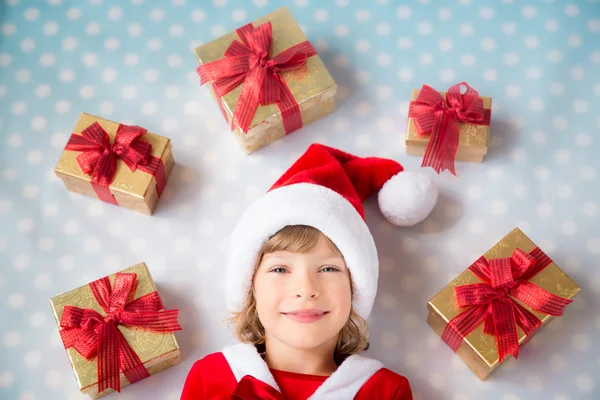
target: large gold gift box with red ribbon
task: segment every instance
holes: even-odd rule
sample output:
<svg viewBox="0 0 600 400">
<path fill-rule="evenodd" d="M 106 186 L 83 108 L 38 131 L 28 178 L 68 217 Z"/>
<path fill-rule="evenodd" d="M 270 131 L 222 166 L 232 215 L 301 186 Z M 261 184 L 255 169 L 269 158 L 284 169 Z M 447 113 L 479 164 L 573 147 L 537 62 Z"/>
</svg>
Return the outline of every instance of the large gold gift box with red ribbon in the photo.
<svg viewBox="0 0 600 400">
<path fill-rule="evenodd" d="M 490 129 L 492 97 L 481 96 L 464 81 L 449 88 L 447 92 L 440 92 L 427 85 L 423 85 L 421 90 L 416 89 L 412 92 L 407 129 L 405 138 L 406 154 L 416 156 L 423 156 L 423 166 L 432 166 L 438 173 L 446 169 L 455 174 L 454 161 L 482 162 L 488 151 Z M 461 93 L 461 89 L 467 88 L 465 93 Z"/>
<path fill-rule="evenodd" d="M 565 308 L 581 288 L 517 227 L 488 251 L 428 302 L 428 323 L 480 379 L 484 380 L 511 355 L 517 359 L 520 348 L 528 342 L 538 329 L 547 324 L 555 317 L 562 315 Z"/>
<path fill-rule="evenodd" d="M 287 7 L 283 7 L 222 37 L 200 46 L 194 50 L 200 65 L 197 70 L 203 84 L 207 85 L 245 153 L 251 153 L 332 112 L 335 108 L 336 83 Z"/>
<path fill-rule="evenodd" d="M 149 271 L 145 263 L 140 263 L 115 274 L 103 278 L 50 299 L 50 303 L 59 328 L 59 332 L 72 366 L 77 382 L 82 393 L 94 399 L 107 395 L 124 387 L 180 363 L 180 350 L 173 332 L 182 329 L 177 321 L 179 310 L 165 310 Z"/>
<path fill-rule="evenodd" d="M 152 214 L 161 195 L 175 163 L 170 139 L 147 132 L 144 128 L 137 126 L 129 126 L 84 113 L 78 120 L 66 146 L 55 168 L 55 172 L 63 181 L 68 190 L 74 192 L 97 198 L 106 202 L 128 208 L 148 215 Z"/>
</svg>

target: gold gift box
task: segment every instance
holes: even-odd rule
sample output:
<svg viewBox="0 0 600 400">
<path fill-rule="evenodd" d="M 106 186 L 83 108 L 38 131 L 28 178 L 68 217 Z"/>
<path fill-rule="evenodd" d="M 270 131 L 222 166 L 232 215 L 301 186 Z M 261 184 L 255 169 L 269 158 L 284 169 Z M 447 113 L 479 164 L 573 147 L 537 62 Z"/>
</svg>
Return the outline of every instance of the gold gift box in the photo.
<svg viewBox="0 0 600 400">
<path fill-rule="evenodd" d="M 156 181 L 153 176 L 140 170 L 133 172 L 121 161 L 117 161 L 117 168 L 115 177 L 109 188 L 119 206 L 124 207 L 149 215 L 153 212 L 159 199 L 156 187 Z M 76 158 L 81 152 L 68 150 L 64 150 L 55 168 L 56 175 L 62 179 L 66 187 L 70 191 L 96 198 L 98 197 L 91 184 L 91 175 L 85 174 L 79 165 Z M 153 145 L 151 155 L 161 159 L 164 165 L 165 175 L 167 180 L 175 164 L 170 139 L 146 132 L 140 139 Z M 113 144 L 119 123 L 84 113 L 82 113 L 75 126 L 73 133 L 78 134 L 97 121 L 108 134 Z"/>
<path fill-rule="evenodd" d="M 464 339 L 456 353 L 481 380 L 485 379 L 500 366 L 497 344 L 495 336 L 483 333 L 483 322 Z M 456 303 L 455 287 L 475 283 L 481 283 L 480 279 L 468 269 L 467 269 L 431 299 L 428 303 L 428 323 L 441 337 L 445 328 L 450 320 L 468 308 L 459 309 Z M 552 293 L 571 300 L 581 289 L 572 279 L 553 262 L 529 280 L 536 285 Z M 487 260 L 511 257 L 514 250 L 518 248 L 527 253 L 537 247 L 520 229 L 516 228 L 483 255 Z M 542 327 L 549 323 L 554 317 L 534 310 L 520 301 L 515 300 L 539 318 L 542 322 Z M 520 348 L 533 336 L 527 337 L 519 326 L 517 326 Z"/>
<path fill-rule="evenodd" d="M 150 375 L 160 372 L 180 362 L 180 351 L 174 333 L 160 333 L 131 328 L 119 325 L 118 328 L 132 348 L 139 356 Z M 81 392 L 94 399 L 102 397 L 115 391 L 110 388 L 98 394 L 98 387 L 97 362 L 96 358 L 89 361 L 72 348 L 66 350 Z M 68 305 L 83 308 L 93 309 L 102 315 L 106 315 L 95 299 L 88 284 L 49 299 L 59 329 L 64 307 Z M 149 271 L 145 263 L 141 263 L 120 271 L 124 273 L 137 273 L 137 288 L 134 299 L 141 297 L 157 290 Z M 129 383 L 121 371 L 120 376 L 121 389 Z M 115 274 L 111 274 L 109 278 L 113 286 Z"/>
<path fill-rule="evenodd" d="M 487 153 L 488 149 L 490 126 L 472 124 L 459 122 L 459 146 L 454 160 L 473 162 L 482 162 L 484 157 Z M 413 118 L 409 118 L 405 141 L 407 155 L 416 156 L 423 156 L 429 141 L 430 135 L 419 135 Z M 481 96 L 483 103 L 485 109 L 491 109 L 492 97 Z M 412 91 L 411 101 L 416 100 L 420 91 L 418 88 Z M 446 92 L 439 92 L 445 98 Z"/>
<path fill-rule="evenodd" d="M 294 97 L 299 105 L 303 125 L 306 125 L 330 113 L 335 109 L 335 97 L 337 86 L 318 54 L 308 58 L 305 66 L 294 70 L 281 72 Z M 258 107 L 247 132 L 243 132 L 240 128 L 236 128 L 233 132 L 244 151 L 249 154 L 281 138 L 286 136 L 281 113 L 275 103 Z M 269 21 L 271 22 L 273 38 L 271 47 L 270 56 L 276 55 L 285 50 L 297 44 L 308 40 L 305 35 L 287 7 L 283 7 L 254 21 L 253 25 L 257 27 Z M 234 40 L 240 40 L 235 31 L 224 36 L 198 47 L 194 51 L 201 65 L 210 62 L 223 58 L 226 50 Z M 218 100 L 211 83 L 207 83 L 215 100 L 221 103 L 220 106 L 229 124 L 231 124 L 232 117 L 241 91 L 242 84 Z"/>
</svg>

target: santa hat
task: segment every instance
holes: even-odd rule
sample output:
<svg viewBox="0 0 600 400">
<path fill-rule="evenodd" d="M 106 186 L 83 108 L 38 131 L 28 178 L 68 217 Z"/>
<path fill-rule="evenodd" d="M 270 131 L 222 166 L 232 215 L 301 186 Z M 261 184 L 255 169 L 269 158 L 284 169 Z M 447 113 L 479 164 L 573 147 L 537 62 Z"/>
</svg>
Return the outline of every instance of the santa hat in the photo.
<svg viewBox="0 0 600 400">
<path fill-rule="evenodd" d="M 378 270 L 378 258 L 376 246 L 365 220 L 362 202 L 373 193 L 378 192 L 379 207 L 384 216 L 395 225 L 411 226 L 425 219 L 434 207 L 438 196 L 436 187 L 427 176 L 417 173 L 403 171 L 403 167 L 395 160 L 373 157 L 358 157 L 333 148 L 313 143 L 302 156 L 279 178 L 271 188 L 248 208 L 235 227 L 231 239 L 231 251 L 226 273 L 225 286 L 227 307 L 234 312 L 242 310 L 251 287 L 255 264 L 261 247 L 271 237 L 287 225 L 306 225 L 316 228 L 328 237 L 341 251 L 352 277 L 354 291 L 353 306 L 358 315 L 366 319 L 371 311 L 377 290 Z"/>
</svg>

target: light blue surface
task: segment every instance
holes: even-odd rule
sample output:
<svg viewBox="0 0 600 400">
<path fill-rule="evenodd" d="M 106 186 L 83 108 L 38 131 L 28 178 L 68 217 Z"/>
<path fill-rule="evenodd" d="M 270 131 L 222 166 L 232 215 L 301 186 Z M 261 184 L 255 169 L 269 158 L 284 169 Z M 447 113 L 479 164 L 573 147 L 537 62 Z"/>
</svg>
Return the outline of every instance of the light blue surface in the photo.
<svg viewBox="0 0 600 400">
<path fill-rule="evenodd" d="M 359 154 L 395 157 L 409 169 L 417 169 L 421 159 L 404 156 L 403 135 L 411 90 L 426 83 L 442 90 L 463 79 L 493 100 L 491 151 L 483 164 L 458 163 L 458 179 L 446 174 L 435 176 L 443 196 L 429 221 L 411 229 L 392 228 L 381 216 L 372 200 L 367 203 L 367 216 L 382 258 L 379 296 L 370 321 L 372 340 L 370 354 L 409 378 L 417 399 L 572 400 L 600 398 L 600 271 L 599 185 L 600 125 L 600 3 L 589 1 L 566 2 L 468 1 L 374 2 L 309 0 L 290 2 L 290 7 L 339 85 L 339 108 L 335 113 L 248 157 L 239 149 L 206 89 L 199 87 L 192 48 L 281 6 L 285 2 L 272 0 L 236 1 L 43 1 L 8 0 L 0 5 L 0 149 L 0 399 L 80 399 L 48 302 L 48 298 L 143 260 L 149 265 L 167 307 L 180 309 L 184 331 L 178 335 L 184 359 L 183 364 L 124 389 L 119 399 L 177 399 L 192 361 L 233 342 L 224 320 L 222 273 L 229 231 L 244 208 L 273 182 L 313 140 Z M 480 382 L 425 324 L 427 300 L 517 224 L 584 288 L 565 315 L 540 332 L 522 352 L 519 361 L 510 360 L 486 382 Z M 137 124 L 172 138 L 177 165 L 155 216 L 149 217 L 68 193 L 52 171 L 80 111 Z"/>
</svg>

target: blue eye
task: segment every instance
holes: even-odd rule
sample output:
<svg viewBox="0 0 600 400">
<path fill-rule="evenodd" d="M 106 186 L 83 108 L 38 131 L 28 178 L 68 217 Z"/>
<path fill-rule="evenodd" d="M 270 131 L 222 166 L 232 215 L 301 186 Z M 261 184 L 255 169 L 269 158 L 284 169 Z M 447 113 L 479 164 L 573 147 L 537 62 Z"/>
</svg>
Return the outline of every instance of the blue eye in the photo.
<svg viewBox="0 0 600 400">
<path fill-rule="evenodd" d="M 340 270 L 336 267 L 330 266 L 326 266 L 319 271 L 322 272 L 340 272 Z"/>
<path fill-rule="evenodd" d="M 280 273 L 285 273 L 288 271 L 283 267 L 280 266 L 272 268 L 269 272 Z"/>
</svg>

